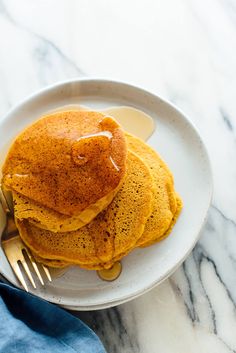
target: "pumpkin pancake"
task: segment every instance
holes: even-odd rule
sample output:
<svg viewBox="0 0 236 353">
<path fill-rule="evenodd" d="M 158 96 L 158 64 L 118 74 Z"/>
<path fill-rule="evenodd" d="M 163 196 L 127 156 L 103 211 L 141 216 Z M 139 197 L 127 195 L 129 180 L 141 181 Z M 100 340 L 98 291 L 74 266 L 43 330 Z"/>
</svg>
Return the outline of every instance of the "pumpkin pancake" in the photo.
<svg viewBox="0 0 236 353">
<path fill-rule="evenodd" d="M 14 207 L 15 216 L 20 220 L 27 219 L 33 224 L 40 228 L 48 230 L 55 232 L 61 232 L 72 231 L 76 230 L 89 223 L 100 212 L 109 205 L 112 200 L 119 189 L 123 179 L 119 186 L 107 195 L 102 198 L 92 205 L 88 207 L 84 210 L 77 216 L 69 216 L 61 214 L 51 209 L 42 206 L 38 203 L 34 201 L 30 200 L 26 197 L 16 192 L 12 192 Z"/>
<path fill-rule="evenodd" d="M 54 260 L 46 259 L 41 257 L 36 254 L 31 250 L 31 252 L 37 262 L 47 266 L 53 268 L 61 269 L 70 267 L 71 266 L 76 266 L 68 262 L 60 260 Z M 80 265 L 76 265 L 82 268 L 83 268 L 91 270 L 99 270 L 104 269 L 104 265 L 107 268 L 109 268 L 113 265 L 111 264 L 103 264 L 99 263 L 91 265 L 81 263 Z"/>
<path fill-rule="evenodd" d="M 39 256 L 36 254 L 31 250 L 31 254 L 32 254 L 36 261 L 49 267 L 56 268 L 66 268 L 72 265 L 72 264 L 65 262 L 66 261 L 56 260 L 44 259 Z"/>
<path fill-rule="evenodd" d="M 144 242 L 140 245 L 138 246 L 142 247 L 145 247 L 150 246 L 164 239 L 169 235 L 173 228 L 179 216 L 182 209 L 183 205 L 182 201 L 178 194 L 176 194 L 176 202 L 177 204 L 176 211 L 173 217 L 169 227 L 166 231 L 162 236 L 159 235 L 151 240 Z"/>
<path fill-rule="evenodd" d="M 92 217 L 109 203 L 120 185 L 125 173 L 126 159 L 126 142 L 124 133 L 116 121 L 99 112 L 83 111 L 68 111 L 51 114 L 43 117 L 22 132 L 16 139 L 10 149 L 3 167 L 3 176 L 2 183 L 5 188 L 26 198 L 29 203 L 27 207 L 31 210 L 29 219 L 32 219 L 32 210 L 37 202 L 38 207 L 44 207 L 58 213 L 58 218 L 62 215 L 72 217 L 77 216 L 83 211 L 95 205 L 92 209 Z M 33 221 L 41 221 L 37 215 Z M 96 203 L 102 199 L 101 205 Z M 45 218 L 41 225 L 45 225 Z"/>
<path fill-rule="evenodd" d="M 170 226 L 166 232 L 160 237 L 158 237 L 140 245 L 140 247 L 147 247 L 153 245 L 153 244 L 162 240 L 168 236 L 172 230 L 182 209 L 182 201 L 180 197 L 176 193 L 176 202 L 177 204 L 176 211 L 170 224 Z M 104 268 L 104 267 L 108 268 L 111 267 L 112 263 L 117 261 L 121 259 L 125 256 L 137 246 L 133 246 L 135 247 L 131 248 L 125 252 L 120 254 L 112 259 L 113 260 L 109 263 L 104 264 L 104 263 L 90 265 L 82 264 L 79 266 L 86 269 L 93 270 L 99 270 Z M 64 268 L 69 266 L 72 264 L 67 262 L 59 260 L 54 260 L 44 259 L 34 254 L 34 256 L 38 262 L 40 262 L 48 266 L 58 268 Z"/>
<path fill-rule="evenodd" d="M 178 204 L 177 202 L 177 198 L 174 187 L 173 177 L 168 167 L 158 154 L 148 145 L 138 138 L 130 134 L 126 133 L 128 149 L 136 153 L 146 164 L 150 169 L 154 181 L 153 190 L 154 199 L 152 212 L 145 226 L 145 228 L 141 238 L 137 242 L 136 246 L 142 246 L 151 244 L 159 239 L 162 239 L 170 227 L 176 214 L 179 214 L 182 207 L 181 199 L 178 196 Z"/>
<path fill-rule="evenodd" d="M 94 269 L 109 268 L 114 263 L 113 259 L 123 254 L 133 248 L 142 235 L 146 222 L 152 211 L 153 195 L 153 179 L 149 169 L 141 159 L 134 153 L 128 151 L 127 164 L 127 169 L 122 186 L 109 206 L 87 225 L 76 231 L 70 232 L 54 233 L 37 227 L 28 221 L 16 219 L 17 224 L 21 237 L 26 244 L 35 254 L 43 259 L 50 260 L 60 260 L 72 264 L 77 264 L 83 267 Z"/>
</svg>

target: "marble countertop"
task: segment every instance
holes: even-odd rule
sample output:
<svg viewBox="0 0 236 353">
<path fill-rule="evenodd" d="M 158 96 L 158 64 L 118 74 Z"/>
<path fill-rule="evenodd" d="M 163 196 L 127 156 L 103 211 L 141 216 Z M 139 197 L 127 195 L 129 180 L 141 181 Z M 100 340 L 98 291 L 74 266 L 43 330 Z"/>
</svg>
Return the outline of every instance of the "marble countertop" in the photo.
<svg viewBox="0 0 236 353">
<path fill-rule="evenodd" d="M 182 266 L 167 280 L 155 289 L 135 300 L 112 309 L 77 314 L 97 332 L 109 352 L 175 353 L 186 352 L 223 353 L 236 352 L 236 164 L 235 160 L 236 150 L 236 2 L 232 0 L 183 0 L 179 1 L 167 0 L 68 0 L 33 1 L 29 0 L 0 0 L 0 116 L 4 115 L 8 109 L 33 91 L 62 79 L 89 76 L 124 80 L 151 90 L 170 100 L 182 109 L 197 126 L 207 146 L 212 163 L 215 191 L 208 221 L 194 250 Z"/>
</svg>

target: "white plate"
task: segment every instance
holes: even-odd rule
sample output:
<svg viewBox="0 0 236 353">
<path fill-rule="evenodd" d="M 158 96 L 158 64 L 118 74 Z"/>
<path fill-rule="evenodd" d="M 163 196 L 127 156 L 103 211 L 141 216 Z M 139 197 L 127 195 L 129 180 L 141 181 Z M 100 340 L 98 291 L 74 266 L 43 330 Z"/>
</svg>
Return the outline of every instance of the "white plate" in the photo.
<svg viewBox="0 0 236 353">
<path fill-rule="evenodd" d="M 60 83 L 45 89 L 33 95 L 9 112 L 5 118 L 0 122 L 0 151 L 5 153 L 12 140 L 21 130 L 47 111 L 68 104 L 81 104 L 98 109 L 116 105 L 126 105 L 136 107 L 151 115 L 155 119 L 156 130 L 148 142 L 152 146 L 158 151 L 168 164 L 174 175 L 176 188 L 183 199 L 184 205 L 183 211 L 170 236 L 160 243 L 145 249 L 137 249 L 122 260 L 123 268 L 121 276 L 114 282 L 103 282 L 97 277 L 96 272 L 73 268 L 51 284 L 31 292 L 47 300 L 75 310 L 92 310 L 110 307 L 129 300 L 142 294 L 168 277 L 184 260 L 194 246 L 199 237 L 199 233 L 204 223 L 211 200 L 212 192 L 212 178 L 209 160 L 205 147 L 197 131 L 184 115 L 171 104 L 156 96 L 139 88 L 123 83 L 104 80 L 87 79 L 85 80 L 76 80 Z M 15 285 L 19 286 L 3 253 L 0 248 L 0 269 L 3 276 Z M 4 217 L 0 213 L 0 232 L 4 224 Z"/>
</svg>

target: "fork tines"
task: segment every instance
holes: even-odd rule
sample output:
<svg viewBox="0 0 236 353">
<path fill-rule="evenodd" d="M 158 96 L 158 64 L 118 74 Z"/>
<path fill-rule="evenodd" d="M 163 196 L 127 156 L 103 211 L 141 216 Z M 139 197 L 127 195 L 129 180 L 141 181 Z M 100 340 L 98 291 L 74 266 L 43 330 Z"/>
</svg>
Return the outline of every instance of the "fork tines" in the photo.
<svg viewBox="0 0 236 353">
<path fill-rule="evenodd" d="M 44 281 L 39 269 L 39 265 L 43 270 L 47 278 L 50 282 L 52 281 L 50 273 L 48 268 L 42 264 L 38 265 L 34 258 L 28 249 L 24 244 L 19 235 L 18 230 L 15 223 L 13 212 L 9 206 L 7 198 L 0 183 L 0 202 L 6 215 L 6 225 L 3 232 L 2 237 L 2 245 L 5 252 L 7 258 L 15 274 L 26 291 L 28 292 L 28 288 L 22 272 L 23 268 L 30 282 L 35 289 L 36 287 L 35 281 L 32 275 L 32 271 L 36 274 L 41 284 L 44 285 Z M 30 266 L 32 270 L 31 272 Z"/>
<path fill-rule="evenodd" d="M 21 266 L 23 267 L 28 278 L 33 287 L 36 288 L 35 280 L 32 275 L 32 272 L 29 267 L 28 262 L 30 263 L 41 284 L 44 285 L 44 281 L 39 269 L 39 267 L 30 252 L 27 248 L 23 243 L 19 235 L 2 242 L 3 246 L 5 252 L 9 262 L 14 272 L 22 285 L 27 292 L 28 288 L 26 282 L 22 273 Z M 50 273 L 47 267 L 42 264 L 41 266 L 47 278 L 50 282 L 52 281 Z M 30 261 L 27 261 L 27 257 L 28 259 Z"/>
</svg>

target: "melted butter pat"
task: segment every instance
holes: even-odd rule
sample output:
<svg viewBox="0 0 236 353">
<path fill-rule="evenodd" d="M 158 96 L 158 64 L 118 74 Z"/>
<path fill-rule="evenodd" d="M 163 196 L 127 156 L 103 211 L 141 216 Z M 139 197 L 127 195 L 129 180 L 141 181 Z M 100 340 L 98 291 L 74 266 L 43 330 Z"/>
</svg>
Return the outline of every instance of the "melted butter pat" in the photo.
<svg viewBox="0 0 236 353">
<path fill-rule="evenodd" d="M 150 116 L 143 112 L 137 109 L 131 107 L 125 106 L 116 106 L 100 111 L 105 114 L 115 118 L 120 124 L 124 130 L 140 138 L 145 141 L 151 136 L 155 129 L 154 120 Z"/>
</svg>

